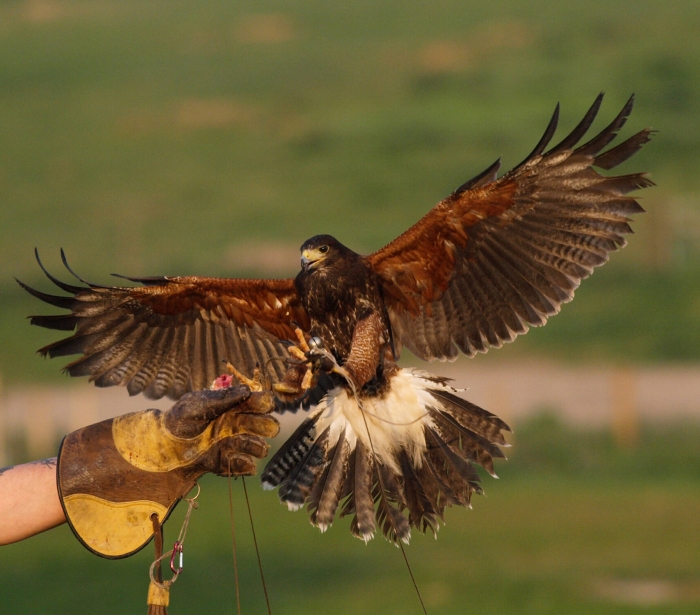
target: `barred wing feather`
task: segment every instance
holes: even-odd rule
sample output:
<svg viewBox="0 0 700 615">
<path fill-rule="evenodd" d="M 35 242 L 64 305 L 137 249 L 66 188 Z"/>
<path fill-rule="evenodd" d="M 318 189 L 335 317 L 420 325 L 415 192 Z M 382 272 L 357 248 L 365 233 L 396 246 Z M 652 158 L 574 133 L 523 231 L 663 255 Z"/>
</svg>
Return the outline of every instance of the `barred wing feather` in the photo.
<svg viewBox="0 0 700 615">
<path fill-rule="evenodd" d="M 190 277 L 128 278 L 143 285 L 136 287 L 109 287 L 86 283 L 82 286 L 67 285 L 44 270 L 50 280 L 69 295 L 61 296 L 43 293 L 20 282 L 21 286 L 36 297 L 53 306 L 69 310 L 68 314 L 30 317 L 32 324 L 63 331 L 76 331 L 73 335 L 41 348 L 39 352 L 44 356 L 55 357 L 77 354 L 83 355 L 64 368 L 71 376 L 88 376 L 98 386 L 125 385 L 131 395 L 142 393 L 155 400 L 166 395 L 175 400 L 188 391 L 207 388 L 220 372 L 222 360 L 229 360 L 245 375 L 251 378 L 256 365 L 264 367 L 268 376 L 276 383 L 284 376 L 285 365 L 273 358 L 289 356 L 282 341 L 295 339 L 293 325 L 309 328 L 308 318 L 297 297 L 293 280 L 258 280 Z"/>
<path fill-rule="evenodd" d="M 624 235 L 631 233 L 628 216 L 643 211 L 635 198 L 626 195 L 631 191 L 653 185 L 644 173 L 605 177 L 593 168 L 610 169 L 631 157 L 649 140 L 652 130 L 645 129 L 610 150 L 600 153 L 617 135 L 632 110 L 633 96 L 611 123 L 589 142 L 576 147 L 595 119 L 602 101 L 601 93 L 583 119 L 565 139 L 545 153 L 558 123 L 558 107 L 539 144 L 519 166 L 497 179 L 498 162 L 443 200 L 416 224 L 384 248 L 367 257 L 375 273 L 379 274 L 395 338 L 424 360 L 454 360 L 460 351 L 469 356 L 501 345 L 528 331 L 529 326 L 540 326 L 572 298 L 581 280 L 608 260 L 609 253 L 625 245 Z"/>
</svg>

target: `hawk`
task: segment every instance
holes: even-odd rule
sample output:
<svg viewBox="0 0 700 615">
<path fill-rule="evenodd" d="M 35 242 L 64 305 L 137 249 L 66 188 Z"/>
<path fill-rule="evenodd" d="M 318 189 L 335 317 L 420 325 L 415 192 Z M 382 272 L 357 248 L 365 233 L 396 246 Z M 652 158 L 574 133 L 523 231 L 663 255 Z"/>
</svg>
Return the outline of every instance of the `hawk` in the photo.
<svg viewBox="0 0 700 615">
<path fill-rule="evenodd" d="M 19 283 L 34 296 L 69 313 L 30 317 L 33 325 L 75 333 L 38 351 L 46 356 L 82 355 L 64 368 L 72 376 L 88 376 L 98 387 L 125 385 L 131 395 L 178 398 L 187 391 L 205 388 L 217 377 L 221 360 L 228 359 L 241 380 L 253 379 L 257 365 L 280 394 L 279 411 L 303 409 L 309 414 L 268 464 L 261 477 L 266 488 L 279 487 L 279 496 L 292 510 L 307 504 L 312 523 L 325 530 L 337 515 L 354 515 L 350 531 L 366 541 L 380 528 L 391 540 L 408 540 L 412 528 L 435 531 L 447 505 L 469 506 L 472 493 L 481 493 L 477 463 L 493 474 L 493 457 L 501 457 L 508 426 L 496 416 L 460 397 L 447 380 L 419 370 L 398 368 L 397 361 L 404 346 L 422 360 L 454 360 L 461 352 L 470 357 L 511 341 L 532 326 L 541 326 L 573 297 L 578 284 L 625 242 L 631 215 L 644 211 L 630 192 L 653 185 L 645 174 L 602 175 L 635 154 L 651 137 L 647 128 L 607 151 L 632 110 L 633 96 L 608 126 L 581 145 L 602 103 L 602 93 L 571 133 L 547 151 L 557 126 L 559 105 L 538 144 L 522 163 L 500 177 L 498 161 L 451 193 L 397 239 L 368 256 L 358 254 L 329 235 L 314 236 L 301 246 L 301 270 L 295 279 L 235 279 L 196 277 L 127 278 L 141 286 L 113 287 L 91 284 L 69 285 L 44 272 L 67 296 L 49 295 Z M 307 358 L 326 367 L 311 370 Z"/>
</svg>

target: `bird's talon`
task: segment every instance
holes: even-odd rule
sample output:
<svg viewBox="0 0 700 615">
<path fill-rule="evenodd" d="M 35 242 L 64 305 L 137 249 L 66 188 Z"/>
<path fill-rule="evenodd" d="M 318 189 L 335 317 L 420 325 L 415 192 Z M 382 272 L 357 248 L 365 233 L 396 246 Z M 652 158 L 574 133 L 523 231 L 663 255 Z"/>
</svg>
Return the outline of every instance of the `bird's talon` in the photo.
<svg viewBox="0 0 700 615">
<path fill-rule="evenodd" d="M 303 331 L 299 327 L 295 327 L 294 331 L 298 341 L 298 348 L 304 353 L 309 352 L 310 348 L 307 342 Z"/>
<path fill-rule="evenodd" d="M 273 386 L 274 391 L 281 394 L 286 395 L 297 395 L 301 393 L 301 389 L 300 388 L 283 383 L 274 383 Z"/>
<path fill-rule="evenodd" d="M 312 369 L 308 369 L 305 374 L 301 384 L 301 391 L 306 391 L 311 388 L 314 384 L 314 373 Z"/>
<path fill-rule="evenodd" d="M 308 359 L 305 353 L 301 349 L 296 346 L 291 346 L 287 349 L 289 353 L 295 358 L 300 360 L 306 363 Z"/>
<path fill-rule="evenodd" d="M 234 367 L 230 361 L 225 361 L 226 367 L 230 374 L 231 374 L 242 384 L 246 385 L 254 392 L 258 392 L 263 390 L 263 386 L 261 372 L 258 365 L 254 370 L 254 374 L 252 379 L 247 377 Z"/>
</svg>

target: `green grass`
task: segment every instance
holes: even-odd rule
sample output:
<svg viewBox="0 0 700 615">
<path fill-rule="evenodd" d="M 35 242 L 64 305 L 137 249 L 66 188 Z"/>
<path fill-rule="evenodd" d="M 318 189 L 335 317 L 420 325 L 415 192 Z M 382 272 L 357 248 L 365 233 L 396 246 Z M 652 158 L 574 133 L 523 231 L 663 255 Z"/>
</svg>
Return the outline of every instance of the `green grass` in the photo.
<svg viewBox="0 0 700 615">
<path fill-rule="evenodd" d="M 698 595 L 697 511 L 700 495 L 696 485 L 598 485 L 561 480 L 533 481 L 490 486 L 488 498 L 479 498 L 473 511 L 452 511 L 438 538 L 416 536 L 406 551 L 431 613 L 661 613 L 697 613 Z M 273 613 L 420 613 L 420 609 L 398 549 L 379 539 L 366 546 L 351 537 L 345 524 L 336 523 L 326 535 L 320 536 L 300 513 L 292 514 L 281 508 L 273 495 L 255 493 L 252 503 Z M 99 560 L 80 547 L 65 527 L 22 544 L 4 548 L 0 582 L 4 613 L 132 613 L 144 608 L 151 548 L 129 560 L 117 562 Z M 195 512 L 185 548 L 185 572 L 172 590 L 171 614 L 236 612 L 226 486 L 207 480 L 200 510 Z M 235 508 L 244 613 L 263 613 L 265 608 L 243 500 L 236 496 Z M 677 586 L 679 597 L 657 606 L 620 604 L 597 593 L 599 584 L 614 581 L 660 581 Z M 172 519 L 169 541 L 175 540 L 176 519 Z"/>
<path fill-rule="evenodd" d="M 498 464 L 499 480 L 484 478 L 487 497 L 475 497 L 473 510 L 451 509 L 437 539 L 416 534 L 406 550 L 430 613 L 539 614 L 695 614 L 700 604 L 700 590 L 697 512 L 700 506 L 700 457 L 696 446 L 700 425 L 689 424 L 643 429 L 638 449 L 617 450 L 606 433 L 573 431 L 544 415 L 516 427 L 516 444 L 509 452 L 510 461 Z M 347 520 L 337 521 L 324 536 L 309 525 L 304 512 L 290 513 L 278 503 L 275 493 L 262 492 L 254 478 L 248 486 L 273 613 L 420 613 L 420 609 L 399 551 L 379 537 L 366 546 L 350 536 Z M 0 593 L 3 612 L 14 614 L 130 613 L 143 611 L 152 546 L 127 561 L 105 561 L 82 549 L 65 526 L 0 551 Z M 171 613 L 236 613 L 226 480 L 209 477 L 202 481 L 201 508 L 194 511 L 185 547 L 185 571 L 173 590 Z M 234 509 L 244 613 L 265 613 L 265 609 L 240 481 L 233 481 Z M 661 585 L 660 602 L 630 603 L 625 589 Z M 182 505 L 166 526 L 166 544 L 174 541 L 185 510 Z"/>
<path fill-rule="evenodd" d="M 700 7 L 692 0 L 676 1 L 672 10 L 657 0 L 558 3 L 550 1 L 481 3 L 452 0 L 427 4 L 415 1 L 338 3 L 185 1 L 144 3 L 133 0 L 17 2 L 0 4 L 0 369 L 9 383 L 46 374 L 29 355 L 46 337 L 29 334 L 19 317 L 37 309 L 19 299 L 10 276 L 40 283 L 31 250 L 38 246 L 52 270 L 60 269 L 56 251 L 63 245 L 78 272 L 101 283 L 112 270 L 131 275 L 176 274 L 256 274 L 230 256 L 231 246 L 250 241 L 281 241 L 295 246 L 317 232 L 331 232 L 359 251 L 370 251 L 391 240 L 454 188 L 501 155 L 506 169 L 524 157 L 539 137 L 557 100 L 562 102 L 562 130 L 571 129 L 600 90 L 608 93 L 598 128 L 611 118 L 633 90 L 638 100 L 627 134 L 651 124 L 661 132 L 625 169 L 650 171 L 660 187 L 646 191 L 644 203 L 652 213 L 641 217 L 630 247 L 607 268 L 614 270 L 606 282 L 585 284 L 577 301 L 589 306 L 568 309 L 527 350 L 619 360 L 698 360 L 698 272 L 687 266 L 698 258 L 697 234 L 683 216 L 697 212 L 698 178 L 696 160 L 700 134 L 694 129 L 700 105 Z"/>
</svg>

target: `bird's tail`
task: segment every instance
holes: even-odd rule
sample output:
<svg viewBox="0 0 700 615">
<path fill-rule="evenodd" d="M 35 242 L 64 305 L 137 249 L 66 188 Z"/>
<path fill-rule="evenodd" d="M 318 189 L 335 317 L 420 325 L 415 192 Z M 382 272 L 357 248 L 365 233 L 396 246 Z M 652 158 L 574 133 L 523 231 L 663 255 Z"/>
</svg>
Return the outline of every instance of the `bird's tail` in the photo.
<svg viewBox="0 0 700 615">
<path fill-rule="evenodd" d="M 411 528 L 435 532 L 447 506 L 458 505 L 470 507 L 472 493 L 482 493 L 479 476 L 473 464 L 479 464 L 495 477 L 492 458 L 505 458 L 500 447 L 508 446 L 502 432 L 511 430 L 508 425 L 496 416 L 458 396 L 447 380 L 421 371 L 400 369 L 392 375 L 385 390 L 378 395 L 356 397 L 342 387 L 332 389 L 268 463 L 262 475 L 263 486 L 268 489 L 279 487 L 279 497 L 293 511 L 306 504 L 312 524 L 324 531 L 331 525 L 340 507 L 339 516 L 353 515 L 351 530 L 354 535 L 366 541 L 373 537 L 378 526 L 387 539 L 409 541 Z"/>
</svg>

